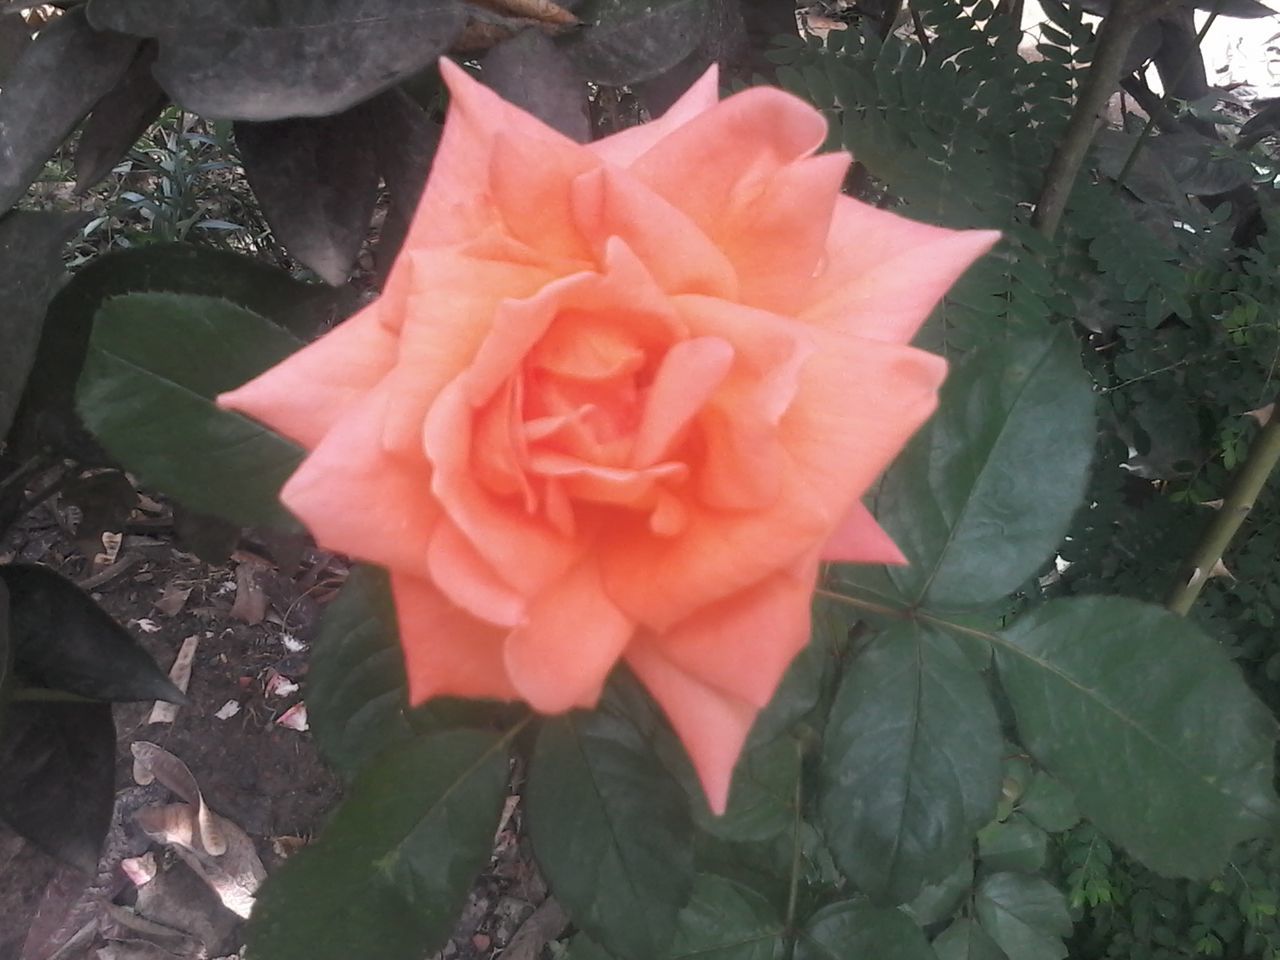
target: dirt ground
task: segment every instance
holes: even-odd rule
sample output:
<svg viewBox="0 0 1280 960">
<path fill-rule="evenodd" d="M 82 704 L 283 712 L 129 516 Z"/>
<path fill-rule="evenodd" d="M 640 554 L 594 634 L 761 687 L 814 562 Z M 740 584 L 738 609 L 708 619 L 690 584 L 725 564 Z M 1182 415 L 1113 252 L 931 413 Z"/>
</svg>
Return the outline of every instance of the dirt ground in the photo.
<svg viewBox="0 0 1280 960">
<path fill-rule="evenodd" d="M 309 651 L 321 611 L 342 584 L 348 568 L 344 559 L 297 544 L 268 546 L 245 539 L 225 562 L 203 562 L 176 538 L 170 509 L 141 493 L 128 517 L 106 539 L 68 496 L 55 497 L 29 514 L 0 545 L 0 561 L 44 564 L 80 584 L 168 670 L 184 644 L 195 647 L 188 690 L 190 701 L 170 723 L 151 722 L 153 703 L 117 704 L 117 792 L 114 822 L 95 878 L 64 867 L 0 824 L 0 960 L 164 960 L 236 956 L 242 950 L 244 922 L 192 868 L 177 844 L 158 842 L 141 825 L 155 810 L 179 800 L 159 779 L 143 787 L 134 778 L 135 744 L 154 743 L 187 767 L 210 810 L 244 831 L 267 874 L 319 833 L 341 797 L 341 781 L 325 766 L 305 725 L 304 700 Z M 478 879 L 452 939 L 433 960 L 485 960 L 500 953 L 511 960 L 536 960 L 567 923 L 538 875 L 520 832 L 519 800 L 511 796 L 488 870 Z"/>
</svg>

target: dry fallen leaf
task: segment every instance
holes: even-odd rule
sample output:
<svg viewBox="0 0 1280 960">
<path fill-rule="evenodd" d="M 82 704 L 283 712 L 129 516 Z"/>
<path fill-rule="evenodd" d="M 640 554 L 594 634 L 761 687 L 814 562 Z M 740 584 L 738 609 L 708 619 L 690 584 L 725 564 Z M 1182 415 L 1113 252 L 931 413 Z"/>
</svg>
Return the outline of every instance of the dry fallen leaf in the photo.
<svg viewBox="0 0 1280 960">
<path fill-rule="evenodd" d="M 297 731 L 303 732 L 309 729 L 305 702 L 299 702 L 287 710 L 276 719 L 275 724 Z"/>
<path fill-rule="evenodd" d="M 169 679 L 185 694 L 188 690 L 194 657 L 199 641 L 199 635 L 193 635 L 185 638 L 169 672 Z M 156 701 L 147 723 L 172 723 L 176 718 L 179 706 L 165 701 Z"/>
<path fill-rule="evenodd" d="M 1253 410 L 1247 411 L 1246 415 L 1252 417 L 1261 426 L 1266 426 L 1272 417 L 1276 403 L 1273 402 Z"/>
<path fill-rule="evenodd" d="M 242 562 L 236 567 L 235 599 L 229 615 L 251 625 L 260 624 L 266 616 L 268 599 L 259 581 L 258 574 L 259 564 L 250 562 Z"/>
<path fill-rule="evenodd" d="M 181 587 L 174 583 L 170 583 L 165 589 L 161 597 L 154 604 L 156 611 L 170 617 L 176 616 L 184 607 L 193 589 L 191 586 Z"/>
<path fill-rule="evenodd" d="M 233 699 L 228 699 L 213 715 L 220 720 L 227 720 L 239 713 L 240 709 L 240 703 Z"/>
</svg>

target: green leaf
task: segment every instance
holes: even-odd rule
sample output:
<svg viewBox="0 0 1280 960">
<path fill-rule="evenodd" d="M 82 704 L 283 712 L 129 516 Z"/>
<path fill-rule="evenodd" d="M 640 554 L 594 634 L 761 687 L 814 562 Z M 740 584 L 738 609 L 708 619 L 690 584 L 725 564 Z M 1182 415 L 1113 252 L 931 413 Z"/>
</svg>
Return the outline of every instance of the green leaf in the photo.
<svg viewBox="0 0 1280 960">
<path fill-rule="evenodd" d="M 781 737 L 774 741 L 748 748 L 741 756 L 734 771 L 727 810 L 719 817 L 711 813 L 697 776 L 690 777 L 685 786 L 698 828 L 713 835 L 739 842 L 767 840 L 793 827 L 796 787 L 801 771 L 800 745 L 791 737 Z M 692 775 L 692 765 L 685 760 L 684 770 Z"/>
<path fill-rule="evenodd" d="M 933 953 L 921 930 L 908 915 L 897 909 L 878 907 L 863 902 L 843 901 L 827 907 L 810 918 L 800 932 L 794 951 L 794 960 L 846 960 L 865 957 L 877 960 L 935 960 Z"/>
<path fill-rule="evenodd" d="M 678 914 L 688 900 L 693 885 L 692 826 L 685 793 L 665 769 L 640 730 L 626 717 L 599 709 L 591 713 L 575 713 L 548 721 L 540 732 L 531 764 L 526 795 L 528 829 L 539 864 L 553 891 L 578 926 L 611 952 L 630 960 L 648 960 L 665 954 L 674 936 Z"/>
<path fill-rule="evenodd" d="M 694 50 L 703 38 L 709 19 L 707 0 L 596 0 L 578 14 L 588 24 L 577 41 L 569 47 L 569 55 L 588 80 L 618 87 L 656 77 L 676 65 Z"/>
<path fill-rule="evenodd" d="M 615 960 L 612 956 L 584 933 L 577 933 L 569 942 L 567 951 L 562 960 Z"/>
<path fill-rule="evenodd" d="M 552 128 L 579 142 L 587 142 L 591 137 L 587 86 L 584 79 L 558 45 L 540 29 L 528 27 L 493 47 L 482 62 L 482 80 L 506 100 L 537 117 Z"/>
<path fill-rule="evenodd" d="M 408 721 L 404 664 L 398 641 L 397 623 L 386 573 L 378 568 L 361 566 L 355 567 L 333 603 L 325 610 L 314 645 L 313 664 L 307 679 L 306 699 L 309 718 L 317 743 L 326 758 L 348 779 L 355 775 L 367 762 L 387 747 L 412 737 L 413 729 Z"/>
<path fill-rule="evenodd" d="M 1152 869 L 1162 874 L 1210 878 L 1223 867 L 1239 841 L 1272 831 L 1278 807 L 1271 782 L 1276 723 L 1220 646 L 1193 624 L 1162 608 L 1128 599 L 1096 596 L 1052 601 L 1015 622 L 996 651 L 1001 680 L 1013 706 L 1021 739 L 1040 763 L 1073 791 L 1081 811 L 1103 832 Z"/>
<path fill-rule="evenodd" d="M 152 68 L 156 58 L 156 44 L 144 44 L 120 80 L 97 101 L 90 116 L 81 129 L 75 150 L 76 191 L 82 194 L 105 178 L 139 140 L 168 104 L 168 97 L 154 79 Z"/>
<path fill-rule="evenodd" d="M 1017 809 L 1030 820 L 1050 833 L 1065 831 L 1079 822 L 1080 816 L 1070 791 L 1045 771 L 1037 771 L 1028 787 L 1018 801 Z"/>
<path fill-rule="evenodd" d="M 1043 830 L 1021 815 L 1013 814 L 1004 822 L 994 821 L 978 832 L 978 853 L 983 869 L 992 872 L 1015 871 L 1034 873 L 1040 871 L 1046 863 L 1048 852 L 1048 836 Z"/>
<path fill-rule="evenodd" d="M 1064 895 L 1044 878 L 1016 873 L 996 873 L 984 879 L 978 888 L 975 899 L 976 914 L 983 928 L 1004 953 L 1017 960 L 1060 960 L 1068 955 L 1062 939 L 1070 933 L 1072 925 Z"/>
<path fill-rule="evenodd" d="M 110 704 L 24 701 L 5 704 L 0 722 L 0 771 L 0 819 L 43 850 L 90 875 L 96 874 L 100 849 L 110 824 L 114 796 L 116 735 Z"/>
<path fill-rule="evenodd" d="M 74 8 L 43 26 L 5 79 L 4 94 L 0 101 L 0 213 L 16 204 L 39 174 L 42 166 L 100 98 L 127 70 L 139 45 L 137 39 L 96 31 L 88 25 L 83 8 Z"/>
<path fill-rule="evenodd" d="M 880 901 L 903 902 L 912 898 L 926 882 L 940 879 L 965 856 L 975 831 L 993 815 L 1000 784 L 1001 737 L 995 712 L 981 676 L 972 668 L 950 638 L 918 623 L 902 623 L 880 633 L 858 654 L 845 676 L 829 716 L 822 758 L 821 817 L 837 863 L 863 891 Z"/>
<path fill-rule="evenodd" d="M 938 960 L 1006 960 L 1005 955 L 998 946 L 977 922 L 967 917 L 957 919 L 932 942 Z"/>
<path fill-rule="evenodd" d="M 144 293 L 109 299 L 98 313 L 78 394 L 78 407 L 85 422 L 112 455 L 147 484 L 200 511 L 219 515 L 243 524 L 296 529 L 296 524 L 276 501 L 280 487 L 302 460 L 302 448 L 244 417 L 218 409 L 213 400 L 221 392 L 237 387 L 302 346 L 298 340 L 263 317 L 223 300 L 191 295 Z"/>
<path fill-rule="evenodd" d="M 143 701 L 161 699 L 180 704 L 187 700 L 134 638 L 73 583 L 49 569 L 33 565 L 0 565 L 0 580 L 8 587 L 11 637 L 14 669 L 27 682 L 102 701 Z"/>
<path fill-rule="evenodd" d="M 911 563 L 890 570 L 890 576 L 905 599 L 936 608 L 979 605 L 1006 595 L 1032 576 L 1060 543 L 1081 500 L 1096 439 L 1092 386 L 1081 367 L 1077 345 L 1065 328 L 1051 337 L 1017 335 L 984 349 L 953 373 L 942 389 L 939 413 L 909 446 L 883 484 L 875 511 Z"/>
<path fill-rule="evenodd" d="M 710 874 L 698 874 L 689 903 L 680 913 L 676 933 L 669 957 L 675 960 L 782 960 L 784 924 L 766 899 L 751 889 L 728 879 Z"/>
<path fill-rule="evenodd" d="M 89 11 L 96 28 L 160 38 L 160 55 L 155 67 L 156 78 L 176 102 L 202 116 L 242 120 L 272 120 L 289 117 L 324 116 L 338 113 L 431 66 L 445 52 L 468 21 L 464 5 L 443 0 L 311 0 L 286 4 L 211 4 L 190 0 L 94 0 Z"/>
<path fill-rule="evenodd" d="M 452 930 L 474 878 L 487 861 L 506 790 L 508 760 L 503 742 L 496 735 L 456 730 L 398 745 L 371 763 L 350 787 L 347 797 L 317 843 L 299 852 L 268 880 L 259 897 L 248 930 L 248 956 L 260 960 L 348 960 L 352 957 L 376 957 L 380 960 L 417 960 L 443 945 Z"/>
<path fill-rule="evenodd" d="M 0 289 L 5 290 L 5 308 L 0 314 L 0 342 L 5 346 L 0 352 L 0 443 L 7 437 L 36 358 L 47 306 L 64 271 L 60 254 L 63 245 L 84 219 L 80 214 L 14 211 L 0 219 Z"/>
<path fill-rule="evenodd" d="M 950 873 L 940 881 L 925 886 L 910 903 L 904 905 L 903 909 L 916 920 L 919 925 L 926 927 L 952 915 L 965 897 L 969 894 L 974 878 L 974 862 L 971 857 L 965 859 Z"/>
</svg>

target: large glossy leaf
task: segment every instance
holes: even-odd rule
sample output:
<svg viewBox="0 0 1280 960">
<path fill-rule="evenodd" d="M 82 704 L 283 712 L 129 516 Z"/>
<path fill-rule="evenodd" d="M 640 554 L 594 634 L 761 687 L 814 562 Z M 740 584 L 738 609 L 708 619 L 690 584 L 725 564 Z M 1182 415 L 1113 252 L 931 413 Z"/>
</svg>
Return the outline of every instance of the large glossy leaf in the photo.
<svg viewBox="0 0 1280 960">
<path fill-rule="evenodd" d="M 978 832 L 978 854 L 984 870 L 992 872 L 1014 871 L 1028 873 L 1036 873 L 1045 867 L 1048 855 L 1048 834 L 1021 814 L 1014 813 L 1003 821 L 994 821 Z"/>
<path fill-rule="evenodd" d="M 366 236 L 377 197 L 378 175 L 367 106 L 361 105 L 334 116 L 236 123 L 235 134 L 247 177 L 270 225 L 292 255 L 333 286 L 345 283 Z"/>
<path fill-rule="evenodd" d="M 107 90 L 111 89 L 129 66 L 139 43 L 135 38 L 97 32 L 88 25 L 82 7 L 63 14 L 41 30 L 8 75 L 0 97 L 0 213 L 12 206 L 35 180 L 43 164 Z"/>
<path fill-rule="evenodd" d="M 671 960 L 778 960 L 783 956 L 785 926 L 770 903 L 758 893 L 728 879 L 710 874 L 698 874 L 689 903 L 680 913 L 675 937 L 669 956 Z"/>
<path fill-rule="evenodd" d="M 47 212 L 14 211 L 0 219 L 0 289 L 5 290 L 5 308 L 0 313 L 0 341 L 4 346 L 0 353 L 0 442 L 7 436 L 36 357 L 47 305 L 64 271 L 60 255 L 62 246 L 83 219 L 79 215 Z"/>
<path fill-rule="evenodd" d="M 1273 831 L 1278 809 L 1271 782 L 1276 723 L 1219 645 L 1193 624 L 1161 608 L 1125 598 L 1087 597 L 1054 601 L 1015 622 L 996 652 L 1001 680 L 1014 709 L 1021 739 L 1038 760 L 1073 791 L 1081 812 L 1147 866 L 1163 874 L 1209 878 L 1220 871 L 1237 842 Z"/>
<path fill-rule="evenodd" d="M 125 629 L 120 626 L 75 584 L 45 567 L 22 564 L 0 565 L 0 579 L 8 588 L 14 670 L 24 681 L 94 699 L 108 701 L 138 701 L 162 699 L 181 704 L 187 699 Z"/>
<path fill-rule="evenodd" d="M 1060 543 L 1083 496 L 1086 475 L 1096 441 L 1091 384 L 1081 368 L 1077 344 L 1065 328 L 1050 336 L 1016 335 L 988 347 L 954 371 L 943 388 L 939 411 L 928 426 L 910 445 L 884 483 L 875 510 L 911 564 L 889 571 L 904 599 L 934 607 L 978 605 L 1004 596 L 1032 576 Z"/>
<path fill-rule="evenodd" d="M 975 900 L 976 913 L 983 929 L 1008 957 L 1020 960 L 1060 960 L 1069 954 L 1061 939 L 1070 933 L 1072 925 L 1063 893 L 1042 877 L 1007 872 L 992 874 L 983 880 L 976 891 Z"/>
<path fill-rule="evenodd" d="M 932 942 L 938 960 L 1008 960 L 999 947 L 977 922 L 967 917 L 961 917 L 955 921 Z"/>
<path fill-rule="evenodd" d="M 584 79 L 551 39 L 539 30 L 530 27 L 494 47 L 485 57 L 482 66 L 482 79 L 505 99 L 536 116 L 555 129 L 580 142 L 590 139 L 587 90 Z"/>
<path fill-rule="evenodd" d="M 153 77 L 152 68 L 156 58 L 156 45 L 152 42 L 145 42 L 126 73 L 96 104 L 77 141 L 75 155 L 76 185 L 77 191 L 84 191 L 104 178 L 138 140 L 168 102 L 168 98 Z"/>
<path fill-rule="evenodd" d="M 529 773 L 527 824 L 537 859 L 557 899 L 565 906 L 575 924 L 612 953 L 627 960 L 651 960 L 665 954 L 675 933 L 677 916 L 688 900 L 693 883 L 692 826 L 685 794 L 654 754 L 648 738 L 626 717 L 601 708 L 593 713 L 576 713 L 546 722 L 539 735 Z"/>
<path fill-rule="evenodd" d="M 612 85 L 624 85 L 652 78 L 676 65 L 693 51 L 702 39 L 709 19 L 707 0 L 669 0 L 657 3 L 640 0 L 595 0 L 578 13 L 589 24 L 582 33 L 580 40 L 569 47 L 571 57 L 586 77 L 595 82 Z"/>
<path fill-rule="evenodd" d="M 182 243 L 168 243 L 112 252 L 93 258 L 51 299 L 33 368 L 36 372 L 24 396 L 15 430 L 25 448 L 50 445 L 69 450 L 83 458 L 94 459 L 84 448 L 79 420 L 74 411 L 74 393 L 88 347 L 95 314 L 106 299 L 121 294 L 146 291 L 198 294 L 223 298 L 265 316 L 304 337 L 312 335 L 333 315 L 344 315 L 351 307 L 342 294 L 320 284 L 306 284 L 293 280 L 286 272 L 238 254 Z"/>
<path fill-rule="evenodd" d="M 278 489 L 302 460 L 301 448 L 244 417 L 217 409 L 213 400 L 219 393 L 240 385 L 302 346 L 292 335 L 257 314 L 223 300 L 191 295 L 144 293 L 109 299 L 97 314 L 88 355 L 78 389 L 78 408 L 85 422 L 110 453 L 147 484 L 196 509 L 245 524 L 293 528 L 297 525 L 277 502 Z"/>
<path fill-rule="evenodd" d="M 465 5 L 444 0 L 303 0 L 285 5 L 268 2 L 244 2 L 211 7 L 205 3 L 158 0 L 92 0 L 89 14 L 97 26 L 160 39 L 160 56 L 154 72 L 174 101 L 203 116 L 245 120 L 265 120 L 337 114 L 430 66 L 449 46 L 466 23 Z"/>
<path fill-rule="evenodd" d="M 876 907 L 860 901 L 843 901 L 827 907 L 810 918 L 800 932 L 793 955 L 794 960 L 846 960 L 865 957 L 877 960 L 936 960 L 933 953 L 921 930 L 907 914 L 894 908 Z"/>
<path fill-rule="evenodd" d="M 924 883 L 940 879 L 967 855 L 975 831 L 993 815 L 999 790 L 1001 738 L 996 715 L 983 681 L 950 638 L 910 622 L 881 632 L 858 654 L 844 678 L 829 717 L 822 755 L 821 817 L 837 863 L 863 891 L 881 902 L 900 903 L 912 898 Z"/>
<path fill-rule="evenodd" d="M 317 843 L 301 851 L 268 881 L 257 902 L 248 932 L 248 957 L 263 960 L 348 960 L 353 957 L 376 957 L 380 960 L 417 960 L 441 946 L 451 931 L 474 878 L 487 861 L 505 793 L 508 759 L 502 743 L 496 735 L 456 730 L 396 746 L 372 763 L 350 787 L 347 797 Z"/>
<path fill-rule="evenodd" d="M 439 139 L 441 129 L 415 100 L 401 89 L 386 92 L 368 103 L 377 167 L 390 197 L 387 212 L 381 228 L 375 253 L 380 277 L 386 276 L 407 235 L 410 222 L 416 210 Z"/>
<path fill-rule="evenodd" d="M 115 730 L 109 703 L 63 703 L 22 701 L 6 704 L 0 723 L 0 818 L 44 851 L 89 874 L 95 873 L 101 845 L 109 827 L 114 795 L 115 755 Z"/>
</svg>

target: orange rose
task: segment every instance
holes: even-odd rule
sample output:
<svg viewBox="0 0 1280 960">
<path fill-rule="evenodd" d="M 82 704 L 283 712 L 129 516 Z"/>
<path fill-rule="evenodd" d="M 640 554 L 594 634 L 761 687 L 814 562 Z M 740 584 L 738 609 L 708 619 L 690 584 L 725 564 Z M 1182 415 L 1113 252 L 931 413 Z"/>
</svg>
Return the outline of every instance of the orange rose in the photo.
<svg viewBox="0 0 1280 960">
<path fill-rule="evenodd" d="M 713 809 L 724 809 L 732 770 L 752 721 L 809 635 L 809 604 L 820 561 L 901 562 L 902 557 L 858 500 L 932 410 L 945 364 L 906 344 L 950 284 L 998 238 L 992 231 L 956 232 L 915 223 L 840 195 L 848 155 L 814 155 L 828 131 L 818 111 L 777 89 L 755 88 L 718 103 L 716 71 L 709 71 L 664 117 L 588 145 L 574 143 L 504 101 L 450 62 L 441 62 L 453 98 L 439 152 L 412 229 L 380 299 L 324 337 L 220 401 L 300 442 L 311 453 L 281 493 L 284 502 L 326 547 L 390 568 L 413 703 L 438 695 L 522 700 L 546 714 L 595 705 L 609 671 L 623 658 L 663 708 L 691 754 Z"/>
</svg>

